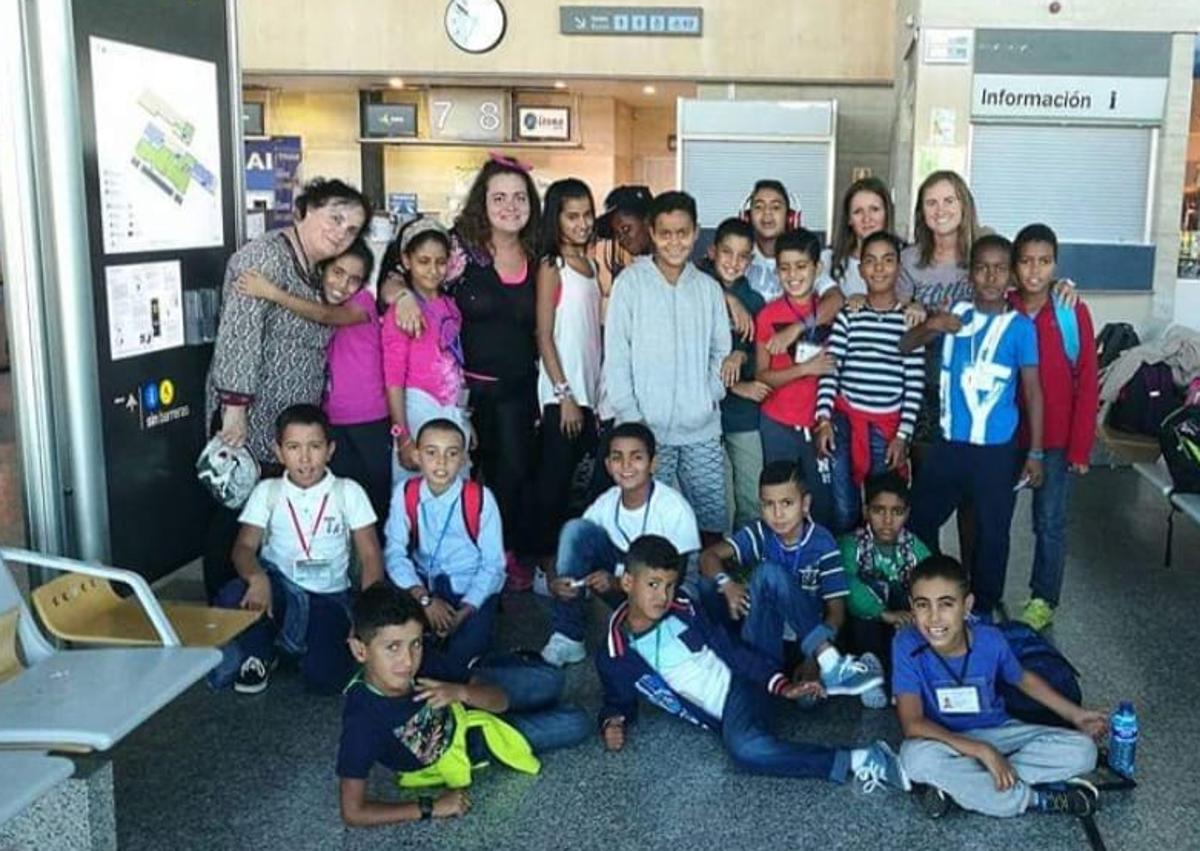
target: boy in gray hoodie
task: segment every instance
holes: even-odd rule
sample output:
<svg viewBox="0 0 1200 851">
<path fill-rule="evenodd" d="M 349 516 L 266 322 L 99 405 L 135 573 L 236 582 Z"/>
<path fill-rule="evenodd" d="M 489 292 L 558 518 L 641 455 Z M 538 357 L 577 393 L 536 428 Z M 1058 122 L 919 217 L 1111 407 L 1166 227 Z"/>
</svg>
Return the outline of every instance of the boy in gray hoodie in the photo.
<svg viewBox="0 0 1200 851">
<path fill-rule="evenodd" d="M 652 201 L 647 214 L 654 249 L 651 257 L 642 257 L 625 269 L 616 280 L 607 313 L 603 373 L 605 385 L 617 422 L 642 421 L 650 427 L 659 443 L 657 478 L 682 492 L 694 510 L 703 538 L 706 532 L 714 541 L 727 530 L 719 403 L 725 394 L 721 367 L 731 352 L 731 331 L 721 291 L 688 260 L 698 235 L 695 199 L 683 192 L 664 192 Z"/>
</svg>

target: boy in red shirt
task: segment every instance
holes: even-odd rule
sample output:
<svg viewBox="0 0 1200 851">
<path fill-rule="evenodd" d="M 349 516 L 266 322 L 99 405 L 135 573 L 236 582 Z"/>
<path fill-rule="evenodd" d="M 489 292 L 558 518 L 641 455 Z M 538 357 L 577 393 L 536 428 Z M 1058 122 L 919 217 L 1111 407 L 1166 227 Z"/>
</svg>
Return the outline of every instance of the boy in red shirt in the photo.
<svg viewBox="0 0 1200 851">
<path fill-rule="evenodd" d="M 819 377 L 833 372 L 836 368 L 833 356 L 822 346 L 830 331 L 829 325 L 817 325 L 818 298 L 815 291 L 815 283 L 821 272 L 819 237 L 802 227 L 782 234 L 776 241 L 776 268 L 783 293 L 756 315 L 756 379 L 773 388 L 761 406 L 760 431 L 764 464 L 782 460 L 800 465 L 806 491 L 812 495 L 810 516 L 819 525 L 829 528 L 834 520 L 828 461 L 819 462 L 814 440 L 815 412 Z"/>
<path fill-rule="evenodd" d="M 1050 624 L 1059 601 L 1066 558 L 1067 505 L 1071 473 L 1086 474 L 1093 442 L 1098 401 L 1098 368 L 1091 314 L 1081 299 L 1071 308 L 1052 298 L 1057 257 L 1057 239 L 1053 230 L 1044 224 L 1030 224 L 1021 230 L 1014 241 L 1013 264 L 1019 288 L 1009 294 L 1011 304 L 1035 322 L 1039 355 L 1038 369 L 1043 398 L 1044 480 L 1033 496 L 1032 519 L 1036 542 L 1031 582 L 1031 598 L 1017 618 L 1039 631 Z M 1026 414 L 1023 409 L 1019 438 L 1023 448 L 1029 447 Z"/>
</svg>

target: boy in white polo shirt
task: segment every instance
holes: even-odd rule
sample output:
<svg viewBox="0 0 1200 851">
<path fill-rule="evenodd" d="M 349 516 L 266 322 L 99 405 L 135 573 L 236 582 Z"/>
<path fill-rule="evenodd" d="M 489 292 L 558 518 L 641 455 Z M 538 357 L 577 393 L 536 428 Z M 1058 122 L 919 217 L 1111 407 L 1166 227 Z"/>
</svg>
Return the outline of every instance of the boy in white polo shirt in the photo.
<svg viewBox="0 0 1200 851">
<path fill-rule="evenodd" d="M 223 650 L 225 657 L 209 680 L 217 688 L 232 682 L 238 693 L 259 693 L 267 687 L 277 648 L 296 658 L 306 686 L 319 693 L 339 693 L 353 674 L 354 664 L 346 642 L 350 627 L 350 549 L 352 540 L 361 569 L 362 589 L 383 578 L 382 559 L 374 527 L 376 517 L 364 489 L 352 480 L 338 478 L 326 468 L 335 448 L 327 415 L 315 405 L 301 404 L 287 408 L 276 418 L 276 456 L 285 469 L 282 478 L 262 480 L 255 488 L 240 515 L 241 528 L 231 557 L 240 577 L 228 583 L 217 595 L 216 606 L 266 611 L 266 615 Z"/>
<path fill-rule="evenodd" d="M 552 633 L 541 654 L 546 663 L 559 666 L 584 660 L 585 605 L 584 596 L 588 590 L 615 605 L 623 598 L 616 580 L 622 573 L 624 557 L 632 541 L 646 534 L 663 536 L 683 555 L 700 550 L 700 537 L 695 512 L 680 492 L 655 479 L 656 443 L 652 429 L 640 422 L 625 422 L 612 430 L 605 465 L 616 485 L 595 500 L 581 518 L 567 522 L 560 537 L 556 563 L 557 578 L 549 584 L 553 595 Z"/>
</svg>

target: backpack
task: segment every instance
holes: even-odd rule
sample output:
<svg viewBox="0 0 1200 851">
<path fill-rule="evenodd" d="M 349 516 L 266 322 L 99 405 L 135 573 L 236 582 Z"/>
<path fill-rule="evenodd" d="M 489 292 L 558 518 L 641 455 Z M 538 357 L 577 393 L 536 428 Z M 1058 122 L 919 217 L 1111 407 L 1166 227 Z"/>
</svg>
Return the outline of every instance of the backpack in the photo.
<svg viewBox="0 0 1200 851">
<path fill-rule="evenodd" d="M 459 501 L 466 530 L 473 544 L 477 546 L 480 533 L 483 504 L 483 487 L 479 482 L 469 479 L 463 482 L 462 497 Z M 410 532 L 409 537 L 408 552 L 410 556 L 418 550 L 419 536 L 419 495 L 420 485 L 423 480 L 419 477 L 413 477 L 404 482 L 404 504 Z"/>
<path fill-rule="evenodd" d="M 1140 345 L 1140 338 L 1130 323 L 1107 323 L 1096 338 L 1098 361 L 1098 367 L 1101 371 L 1115 361 L 1121 352 Z"/>
<path fill-rule="evenodd" d="M 1165 363 L 1143 363 L 1134 375 L 1121 389 L 1110 410 L 1108 424 L 1118 430 L 1157 438 L 1163 421 L 1183 403 L 1183 395 L 1175 384 L 1171 368 Z"/>
<path fill-rule="evenodd" d="M 1078 671 L 1050 641 L 1027 624 L 1011 620 L 1000 623 L 998 627 L 1023 668 L 1038 675 L 1063 697 L 1078 705 L 1082 699 Z M 997 690 L 1011 716 L 1026 723 L 1068 727 L 1073 726 L 1054 712 L 1026 695 L 1016 687 L 997 679 Z"/>
<path fill-rule="evenodd" d="M 1160 446 L 1172 480 L 1174 493 L 1200 493 L 1200 405 L 1184 405 L 1164 418 L 1159 434 Z"/>
</svg>

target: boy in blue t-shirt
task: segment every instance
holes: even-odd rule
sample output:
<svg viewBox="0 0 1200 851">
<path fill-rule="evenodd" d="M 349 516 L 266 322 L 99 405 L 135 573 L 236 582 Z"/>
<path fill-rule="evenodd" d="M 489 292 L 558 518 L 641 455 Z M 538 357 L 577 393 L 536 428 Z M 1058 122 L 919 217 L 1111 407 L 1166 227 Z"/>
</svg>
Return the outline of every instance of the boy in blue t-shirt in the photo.
<svg viewBox="0 0 1200 851">
<path fill-rule="evenodd" d="M 913 490 L 911 527 L 915 535 L 937 552 L 940 528 L 955 510 L 970 506 L 977 532 L 972 566 L 976 612 L 987 619 L 1002 598 L 1009 551 L 1009 531 L 1018 488 L 1041 486 L 1043 453 L 1042 425 L 1043 400 L 1038 374 L 1037 338 L 1034 325 L 1025 315 L 1010 309 L 1006 296 L 1011 277 L 1011 243 L 1003 237 L 987 234 L 972 245 L 970 260 L 973 301 L 933 315 L 901 340 L 902 351 L 942 340 L 940 439 L 933 444 L 921 466 Z M 1016 432 L 1020 413 L 1015 399 L 1019 380 L 1030 425 L 1030 449 L 1020 473 Z"/>
<path fill-rule="evenodd" d="M 541 765 L 533 754 L 577 744 L 593 733 L 591 719 L 581 710 L 557 705 L 564 686 L 563 673 L 541 662 L 513 655 L 491 657 L 470 671 L 424 644 L 429 625 L 424 610 L 413 596 L 384 581 L 365 590 L 354 605 L 350 652 L 364 668 L 347 688 L 336 770 L 340 781 L 340 812 L 346 825 L 367 826 L 465 815 L 471 804 L 463 788 L 470 784 L 472 769 L 482 762 L 498 762 L 520 772 L 537 774 Z M 447 790 L 409 802 L 366 800 L 366 779 L 376 762 L 398 773 L 398 784 L 409 789 L 443 785 Z"/>
<path fill-rule="evenodd" d="M 777 664 L 783 662 L 786 630 L 791 630 L 809 664 L 802 667 L 802 679 L 811 679 L 818 668 L 823 695 L 860 695 L 883 684 L 882 665 L 873 657 L 861 659 L 840 653 L 833 643 L 846 618 L 845 599 L 849 592 L 837 544 L 829 531 L 809 518 L 811 495 L 807 493 L 796 463 L 777 460 L 766 465 L 759 480 L 762 518 L 702 552 L 700 562 L 703 594 L 711 617 L 731 624 L 742 620 L 741 639 Z M 730 563 L 734 577 L 725 572 L 725 564 Z"/>
<path fill-rule="evenodd" d="M 967 809 L 995 816 L 1013 816 L 1029 810 L 1087 815 L 1094 811 L 1098 796 L 1096 788 L 1078 777 L 1095 768 L 1097 750 L 1094 741 L 1105 734 L 1106 716 L 1080 707 L 1059 694 L 1039 676 L 1022 668 L 1001 632 L 993 626 L 965 623 L 973 601 L 964 567 L 950 556 L 933 556 L 920 563 L 912 574 L 910 599 L 916 624 L 899 631 L 893 643 L 893 691 L 904 736 L 900 760 L 911 781 L 928 785 L 926 808 L 934 816 L 944 813 L 950 799 Z M 1081 732 L 1020 722 L 1009 717 L 995 686 L 1000 678 L 1067 720 Z"/>
</svg>

